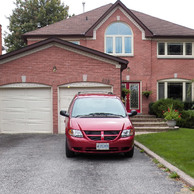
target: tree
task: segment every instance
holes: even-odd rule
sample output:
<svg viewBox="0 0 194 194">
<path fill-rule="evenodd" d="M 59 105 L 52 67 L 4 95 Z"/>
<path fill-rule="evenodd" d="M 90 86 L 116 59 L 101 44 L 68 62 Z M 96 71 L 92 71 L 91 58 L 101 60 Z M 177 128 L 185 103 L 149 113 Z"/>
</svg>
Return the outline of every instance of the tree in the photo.
<svg viewBox="0 0 194 194">
<path fill-rule="evenodd" d="M 69 7 L 64 5 L 64 3 L 61 3 L 61 0 L 15 0 L 17 1 L 13 3 L 17 6 L 16 7 L 12 12 L 12 15 L 8 17 L 10 23 L 8 27 L 10 33 L 6 33 L 4 38 L 6 49 L 7 47 L 6 51 L 9 52 L 19 49 L 27 45 L 25 42 L 22 38 L 22 34 L 23 34 L 27 32 L 35 30 L 39 27 L 43 27 L 56 22 L 67 18 L 68 16 L 68 11 Z"/>
</svg>

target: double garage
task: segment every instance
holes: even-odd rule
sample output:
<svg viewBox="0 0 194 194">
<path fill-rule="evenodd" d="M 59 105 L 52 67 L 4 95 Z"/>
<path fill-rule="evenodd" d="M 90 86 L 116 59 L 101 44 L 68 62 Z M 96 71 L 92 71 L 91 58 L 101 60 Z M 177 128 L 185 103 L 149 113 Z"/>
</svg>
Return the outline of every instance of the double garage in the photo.
<svg viewBox="0 0 194 194">
<path fill-rule="evenodd" d="M 46 85 L 21 83 L 19 84 L 11 84 L 0 87 L 0 133 L 53 133 L 53 113 L 52 92 L 52 88 Z M 80 83 L 66 84 L 58 87 L 58 110 L 67 110 L 70 103 L 74 95 L 79 92 L 107 92 L 112 91 L 112 87 L 108 85 L 98 83 L 82 82 L 78 82 Z M 64 117 L 58 116 L 58 133 L 65 133 L 65 128 Z"/>
<path fill-rule="evenodd" d="M 79 92 L 93 92 L 97 91 L 104 92 L 113 92 L 120 97 L 121 89 L 121 71 L 127 67 L 128 61 L 94 50 L 59 39 L 50 38 L 28 46 L 20 50 L 5 54 L 0 56 L 0 133 L 65 133 L 65 127 L 64 118 L 59 115 L 60 110 L 67 110 L 70 103 L 74 95 Z"/>
</svg>

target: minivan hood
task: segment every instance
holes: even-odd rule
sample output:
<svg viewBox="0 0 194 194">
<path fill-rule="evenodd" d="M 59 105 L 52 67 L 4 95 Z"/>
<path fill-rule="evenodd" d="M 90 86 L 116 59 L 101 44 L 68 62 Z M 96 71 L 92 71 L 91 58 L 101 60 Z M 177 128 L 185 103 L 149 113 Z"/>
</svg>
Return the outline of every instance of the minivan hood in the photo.
<svg viewBox="0 0 194 194">
<path fill-rule="evenodd" d="M 71 124 L 70 122 L 71 128 L 83 130 L 116 130 L 120 130 L 128 128 L 132 128 L 132 125 L 128 118 L 127 117 L 125 118 L 88 118 L 71 118 Z"/>
</svg>

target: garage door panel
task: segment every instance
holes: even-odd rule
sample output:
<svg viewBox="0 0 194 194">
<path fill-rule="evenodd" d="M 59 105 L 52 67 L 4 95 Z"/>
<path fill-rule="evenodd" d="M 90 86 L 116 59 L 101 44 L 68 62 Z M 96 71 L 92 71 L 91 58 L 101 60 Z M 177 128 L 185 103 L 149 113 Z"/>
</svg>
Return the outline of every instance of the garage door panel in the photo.
<svg viewBox="0 0 194 194">
<path fill-rule="evenodd" d="M 76 93 L 77 94 L 79 92 L 111 92 L 111 87 L 104 87 L 100 86 L 102 87 L 84 87 L 64 88 L 60 88 L 59 91 L 59 113 L 61 109 L 62 110 L 66 110 L 67 111 L 72 100 Z M 59 115 L 59 132 L 61 133 L 65 133 L 65 122 L 64 124 L 65 117 L 63 117 Z"/>
<path fill-rule="evenodd" d="M 51 89 L 49 88 L 5 88 L 0 90 L 0 132 L 7 133 L 32 133 L 36 132 L 47 133 L 52 133 L 52 116 Z"/>
</svg>

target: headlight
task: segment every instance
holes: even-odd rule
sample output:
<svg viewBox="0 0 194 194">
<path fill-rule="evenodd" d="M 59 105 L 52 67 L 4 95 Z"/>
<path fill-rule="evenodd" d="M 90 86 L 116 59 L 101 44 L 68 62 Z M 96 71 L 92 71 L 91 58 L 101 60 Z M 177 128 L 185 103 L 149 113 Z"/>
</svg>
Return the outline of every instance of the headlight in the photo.
<svg viewBox="0 0 194 194">
<path fill-rule="evenodd" d="M 74 129 L 70 129 L 68 132 L 70 133 L 68 134 L 74 137 L 81 137 L 79 138 L 83 137 L 83 135 L 81 131 L 79 130 Z"/>
<path fill-rule="evenodd" d="M 122 131 L 121 137 L 128 137 L 133 135 L 133 129 L 126 129 Z"/>
</svg>

